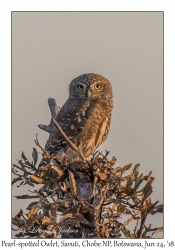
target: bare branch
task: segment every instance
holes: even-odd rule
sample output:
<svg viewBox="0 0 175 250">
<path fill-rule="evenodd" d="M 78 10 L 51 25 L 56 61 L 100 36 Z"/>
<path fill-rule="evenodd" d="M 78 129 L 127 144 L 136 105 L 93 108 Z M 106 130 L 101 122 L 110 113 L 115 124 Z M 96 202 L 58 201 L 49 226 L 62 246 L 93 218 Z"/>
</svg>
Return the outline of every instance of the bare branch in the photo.
<svg viewBox="0 0 175 250">
<path fill-rule="evenodd" d="M 52 119 L 51 119 L 58 129 L 59 130 L 61 134 L 64 138 L 69 144 L 73 150 L 78 151 L 78 149 L 76 145 L 71 142 L 71 141 L 66 135 L 57 122 L 53 117 Z"/>
</svg>

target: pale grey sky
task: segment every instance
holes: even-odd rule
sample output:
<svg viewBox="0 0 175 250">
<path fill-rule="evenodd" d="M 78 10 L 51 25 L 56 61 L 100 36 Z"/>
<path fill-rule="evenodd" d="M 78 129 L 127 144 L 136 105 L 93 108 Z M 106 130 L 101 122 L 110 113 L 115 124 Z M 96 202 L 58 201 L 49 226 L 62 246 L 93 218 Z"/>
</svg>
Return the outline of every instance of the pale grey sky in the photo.
<svg viewBox="0 0 175 250">
<path fill-rule="evenodd" d="M 95 73 L 100 74 L 109 79 L 113 88 L 114 107 L 110 132 L 106 141 L 98 148 L 102 151 L 110 150 L 110 157 L 114 155 L 117 159 L 117 166 L 123 166 L 131 162 L 133 166 L 137 163 L 141 164 L 140 172 L 146 174 L 153 169 L 154 180 L 152 200 L 163 202 L 163 12 L 13 12 L 12 17 L 12 162 L 15 163 L 15 159 L 19 159 L 22 151 L 31 159 L 32 149 L 35 145 L 34 140 L 37 132 L 40 143 L 44 146 L 49 134 L 37 128 L 38 124 L 49 124 L 50 114 L 47 102 L 49 97 L 55 98 L 58 105 L 62 106 L 68 97 L 68 87 L 71 80 L 81 74 L 86 73 Z M 16 214 L 20 208 L 25 208 L 28 203 L 20 200 L 12 199 L 12 215 Z M 161 214 L 149 218 L 149 222 L 156 226 L 163 226 L 163 215 Z M 13 195 L 22 194 L 29 188 L 19 189 L 13 187 Z M 162 237 L 162 234 L 158 234 L 154 237 Z"/>
</svg>

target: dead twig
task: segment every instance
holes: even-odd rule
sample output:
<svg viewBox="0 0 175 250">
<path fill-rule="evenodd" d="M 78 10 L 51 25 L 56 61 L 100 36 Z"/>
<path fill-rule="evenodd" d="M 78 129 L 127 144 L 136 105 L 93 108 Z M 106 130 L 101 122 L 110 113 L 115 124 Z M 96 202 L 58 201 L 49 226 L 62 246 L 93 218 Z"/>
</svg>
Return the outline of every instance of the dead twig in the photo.
<svg viewBox="0 0 175 250">
<path fill-rule="evenodd" d="M 53 117 L 52 119 L 51 119 L 56 126 L 60 132 L 61 134 L 64 138 L 69 144 L 73 150 L 78 151 L 78 149 L 76 145 L 72 143 L 72 142 L 66 135 L 57 122 Z"/>
<path fill-rule="evenodd" d="M 45 155 L 50 155 L 40 144 L 37 138 L 37 134 L 36 136 L 36 140 L 34 140 L 34 141 L 38 147 L 42 150 Z"/>
</svg>

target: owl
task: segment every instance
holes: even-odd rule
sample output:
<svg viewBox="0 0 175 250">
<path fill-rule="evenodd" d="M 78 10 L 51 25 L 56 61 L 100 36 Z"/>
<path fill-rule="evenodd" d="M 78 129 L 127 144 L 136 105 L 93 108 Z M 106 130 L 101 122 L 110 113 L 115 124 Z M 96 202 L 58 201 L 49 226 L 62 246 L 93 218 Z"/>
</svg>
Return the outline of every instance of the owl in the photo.
<svg viewBox="0 0 175 250">
<path fill-rule="evenodd" d="M 112 92 L 112 88 L 110 82 L 104 77 L 100 75 L 92 73 L 83 74 L 72 80 L 69 86 L 69 97 L 65 103 L 59 111 L 55 119 L 64 132 L 71 141 L 76 145 L 78 149 L 85 158 L 93 154 L 98 147 L 106 138 L 108 134 L 110 126 L 111 118 L 111 114 L 113 107 Z M 70 162 L 75 162 L 79 160 L 79 159 L 75 151 L 71 149 L 70 145 L 68 143 L 63 137 L 55 125 L 54 125 L 50 131 L 50 135 L 46 143 L 45 148 L 49 153 L 54 153 L 60 158 L 64 152 Z"/>
</svg>

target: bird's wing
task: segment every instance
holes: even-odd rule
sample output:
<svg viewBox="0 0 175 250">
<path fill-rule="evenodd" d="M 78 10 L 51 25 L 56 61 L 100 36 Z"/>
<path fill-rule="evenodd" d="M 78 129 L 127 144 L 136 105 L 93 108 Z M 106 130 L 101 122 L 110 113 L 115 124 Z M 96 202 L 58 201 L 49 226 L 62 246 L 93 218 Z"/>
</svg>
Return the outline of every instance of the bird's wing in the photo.
<svg viewBox="0 0 175 250">
<path fill-rule="evenodd" d="M 49 137 L 46 143 L 45 148 L 49 153 L 53 153 L 57 152 L 60 148 L 65 147 L 65 144 L 66 146 L 68 142 L 66 140 L 61 134 L 58 130 L 57 131 L 53 131 L 51 132 Z M 74 138 L 74 134 L 69 135 L 67 132 L 66 136 L 71 140 Z"/>
</svg>

